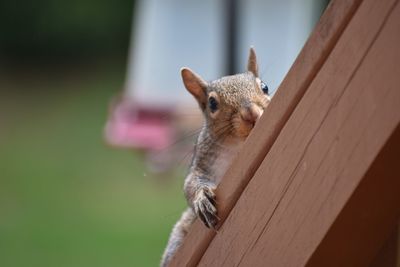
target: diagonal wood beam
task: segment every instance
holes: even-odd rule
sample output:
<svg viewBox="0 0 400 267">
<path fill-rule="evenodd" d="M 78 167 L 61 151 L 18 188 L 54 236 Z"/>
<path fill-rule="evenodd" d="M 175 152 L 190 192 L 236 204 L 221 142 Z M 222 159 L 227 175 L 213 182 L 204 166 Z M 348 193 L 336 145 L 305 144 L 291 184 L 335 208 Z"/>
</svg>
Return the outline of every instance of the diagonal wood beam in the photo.
<svg viewBox="0 0 400 267">
<path fill-rule="evenodd" d="M 307 90 L 312 81 L 331 52 L 336 43 L 360 4 L 362 0 L 335 0 L 330 3 L 310 37 L 276 93 L 272 102 L 249 137 L 246 145 L 227 172 L 217 190 L 217 196 L 219 215 L 223 222 L 235 205 L 238 199 L 275 141 L 296 106 Z M 192 227 L 183 245 L 172 260 L 170 266 L 196 266 L 216 233 L 204 227 L 201 222 L 196 221 Z M 268 127 L 259 127 L 262 125 L 268 125 Z"/>
<path fill-rule="evenodd" d="M 400 7 L 395 0 L 374 1 L 365 0 L 360 6 L 290 117 L 220 230 L 208 247 L 198 266 L 364 266 L 369 263 L 391 229 L 400 211 L 400 198 L 399 171 L 397 130 L 400 122 L 400 64 L 400 36 L 398 32 L 400 25 Z M 374 171 L 382 150 L 394 164 L 385 157 L 388 169 L 384 172 Z M 336 227 L 341 225 L 341 216 L 353 223 L 335 232 Z M 349 241 L 348 249 L 342 251 L 340 245 Z M 356 244 L 366 249 L 355 254 Z M 342 229 L 352 230 L 353 236 Z M 342 241 L 334 243 L 335 237 Z M 347 214 L 348 207 L 354 207 Z M 376 175 L 367 175 L 370 171 Z"/>
</svg>

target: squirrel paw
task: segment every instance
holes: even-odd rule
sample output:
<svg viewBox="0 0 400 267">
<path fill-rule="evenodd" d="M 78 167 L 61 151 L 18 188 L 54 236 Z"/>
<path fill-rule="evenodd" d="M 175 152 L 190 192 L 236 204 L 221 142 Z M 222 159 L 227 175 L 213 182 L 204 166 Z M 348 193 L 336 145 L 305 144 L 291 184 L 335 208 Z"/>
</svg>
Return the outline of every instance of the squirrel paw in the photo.
<svg viewBox="0 0 400 267">
<path fill-rule="evenodd" d="M 193 202 L 194 210 L 197 215 L 208 228 L 210 228 L 214 229 L 217 224 L 219 220 L 217 213 L 216 205 L 215 196 L 213 189 L 206 187 L 199 190 Z"/>
</svg>

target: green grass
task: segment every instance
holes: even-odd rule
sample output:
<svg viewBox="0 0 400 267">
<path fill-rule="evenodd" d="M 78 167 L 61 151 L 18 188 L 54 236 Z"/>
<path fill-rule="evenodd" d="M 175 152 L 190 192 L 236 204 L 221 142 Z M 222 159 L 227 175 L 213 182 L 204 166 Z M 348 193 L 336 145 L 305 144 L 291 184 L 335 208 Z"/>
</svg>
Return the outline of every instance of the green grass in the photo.
<svg viewBox="0 0 400 267">
<path fill-rule="evenodd" d="M 36 78 L 34 73 L 27 79 L 16 76 L 2 81 L 0 100 L 0 266 L 115 266 L 157 266 L 172 226 L 179 216 L 185 205 L 181 189 L 182 177 L 177 177 L 168 183 L 163 183 L 149 175 L 138 153 L 109 148 L 104 144 L 102 133 L 107 114 L 107 108 L 110 98 L 120 90 L 123 80 L 123 72 L 109 67 L 85 73 L 77 72 L 68 75 L 49 73 L 50 78 L 43 74 Z"/>
</svg>

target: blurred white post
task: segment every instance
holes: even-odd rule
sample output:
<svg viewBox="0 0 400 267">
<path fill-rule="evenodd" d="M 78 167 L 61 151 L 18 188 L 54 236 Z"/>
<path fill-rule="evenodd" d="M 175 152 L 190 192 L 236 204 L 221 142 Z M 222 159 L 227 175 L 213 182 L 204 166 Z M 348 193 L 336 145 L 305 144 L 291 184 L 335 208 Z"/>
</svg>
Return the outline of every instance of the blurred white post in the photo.
<svg viewBox="0 0 400 267">
<path fill-rule="evenodd" d="M 126 96 L 143 105 L 157 106 L 158 105 L 175 107 L 179 105 L 194 105 L 195 103 L 190 94 L 185 91 L 180 76 L 180 68 L 186 65 L 207 79 L 215 79 L 223 74 L 224 61 L 224 19 L 222 15 L 223 1 L 207 0 L 198 1 L 190 0 L 143 0 L 137 2 L 129 59 L 128 72 L 126 83 Z"/>
<path fill-rule="evenodd" d="M 246 65 L 247 56 L 246 51 L 253 44 L 256 50 L 259 63 L 260 76 L 267 84 L 273 93 L 276 90 L 290 68 L 300 51 L 319 18 L 328 1 L 320 0 L 282 0 L 278 1 L 274 0 L 239 0 L 239 6 L 240 14 L 239 27 L 238 62 L 238 67 L 243 66 L 243 71 Z"/>
</svg>

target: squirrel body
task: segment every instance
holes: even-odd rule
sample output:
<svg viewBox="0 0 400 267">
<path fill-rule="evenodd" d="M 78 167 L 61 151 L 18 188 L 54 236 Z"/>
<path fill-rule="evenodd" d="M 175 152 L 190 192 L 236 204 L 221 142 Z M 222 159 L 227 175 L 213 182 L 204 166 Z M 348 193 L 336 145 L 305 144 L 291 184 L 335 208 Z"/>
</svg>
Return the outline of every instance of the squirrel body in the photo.
<svg viewBox="0 0 400 267">
<path fill-rule="evenodd" d="M 180 246 L 194 220 L 198 218 L 209 228 L 215 229 L 218 223 L 215 189 L 219 183 L 249 134 L 269 103 L 268 88 L 258 77 L 258 67 L 255 52 L 251 47 L 248 61 L 247 72 L 221 78 L 211 82 L 207 82 L 188 68 L 181 68 L 181 74 L 185 87 L 196 99 L 203 113 L 205 121 L 197 140 L 191 164 L 184 183 L 184 193 L 189 206 L 175 225 L 172 231 L 161 262 L 162 267 L 168 266 L 173 256 Z"/>
<path fill-rule="evenodd" d="M 220 149 L 217 154 L 216 159 L 213 164 L 210 165 L 210 172 L 214 174 L 212 178 L 216 184 L 217 185 L 219 184 L 228 168 L 232 162 L 237 153 L 241 148 L 243 144 L 243 140 L 238 140 L 236 144 L 232 144 L 231 146 L 222 146 L 218 149 Z"/>
</svg>

